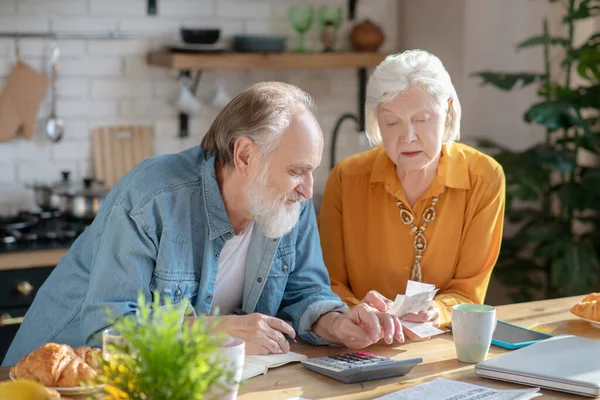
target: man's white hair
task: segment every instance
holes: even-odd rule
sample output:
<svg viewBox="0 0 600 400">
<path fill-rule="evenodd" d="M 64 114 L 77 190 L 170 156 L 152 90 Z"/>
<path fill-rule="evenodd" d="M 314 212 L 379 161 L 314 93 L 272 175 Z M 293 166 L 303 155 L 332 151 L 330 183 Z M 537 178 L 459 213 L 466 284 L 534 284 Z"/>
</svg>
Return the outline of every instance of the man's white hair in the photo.
<svg viewBox="0 0 600 400">
<path fill-rule="evenodd" d="M 460 137 L 460 129 L 461 109 L 457 94 L 449 75 L 439 58 L 424 50 L 408 50 L 402 53 L 390 55 L 375 69 L 367 84 L 365 113 L 366 119 L 366 134 L 372 146 L 378 146 L 382 144 L 382 138 L 377 118 L 377 108 L 378 104 L 391 101 L 400 94 L 416 86 L 421 88 L 435 96 L 441 106 L 448 111 L 448 116 L 446 123 L 446 131 L 443 138 L 443 143 L 457 141 Z M 448 101 L 451 97 L 453 101 L 449 110 L 448 109 Z"/>
</svg>

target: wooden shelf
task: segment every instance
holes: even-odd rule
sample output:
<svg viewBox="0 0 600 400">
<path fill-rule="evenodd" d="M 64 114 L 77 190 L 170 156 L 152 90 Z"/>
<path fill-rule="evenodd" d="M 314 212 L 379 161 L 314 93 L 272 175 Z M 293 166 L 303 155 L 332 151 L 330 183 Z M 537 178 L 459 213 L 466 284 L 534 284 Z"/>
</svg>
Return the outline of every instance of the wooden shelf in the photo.
<svg viewBox="0 0 600 400">
<path fill-rule="evenodd" d="M 147 61 L 149 65 L 165 67 L 177 70 L 233 69 L 322 69 L 345 68 L 363 68 L 374 67 L 384 60 L 387 54 L 366 52 L 330 53 L 308 53 L 304 54 L 292 53 L 263 54 L 243 53 L 220 53 L 216 54 L 186 53 L 173 53 L 165 51 L 152 51 L 147 54 Z"/>
</svg>

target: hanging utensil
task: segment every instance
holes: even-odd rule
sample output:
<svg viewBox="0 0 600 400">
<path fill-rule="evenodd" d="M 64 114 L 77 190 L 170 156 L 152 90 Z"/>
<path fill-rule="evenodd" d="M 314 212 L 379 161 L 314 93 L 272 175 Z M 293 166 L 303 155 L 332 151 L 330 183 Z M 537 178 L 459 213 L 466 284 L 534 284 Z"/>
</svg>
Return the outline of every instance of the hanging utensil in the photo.
<svg viewBox="0 0 600 400">
<path fill-rule="evenodd" d="M 51 104 L 51 112 L 45 126 L 46 137 L 47 136 L 51 142 L 57 142 L 62 139 L 64 132 L 64 122 L 62 118 L 57 117 L 56 112 L 56 101 L 58 85 L 58 72 L 59 66 L 58 61 L 60 53 L 58 45 L 54 45 L 51 53 L 52 67 L 52 72 L 51 83 L 52 87 Z"/>
</svg>

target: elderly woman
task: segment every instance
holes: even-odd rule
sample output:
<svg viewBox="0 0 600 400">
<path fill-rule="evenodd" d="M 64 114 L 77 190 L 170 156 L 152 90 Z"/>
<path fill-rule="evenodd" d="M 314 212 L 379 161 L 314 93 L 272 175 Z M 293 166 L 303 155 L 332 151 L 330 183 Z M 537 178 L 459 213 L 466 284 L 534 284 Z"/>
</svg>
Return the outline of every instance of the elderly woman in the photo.
<svg viewBox="0 0 600 400">
<path fill-rule="evenodd" d="M 332 170 L 323 195 L 319 223 L 324 260 L 329 271 L 333 290 L 349 305 L 366 302 L 384 312 L 397 294 L 404 294 L 408 279 L 433 284 L 440 289 L 432 307 L 424 313 L 405 315 L 404 320 L 414 322 L 429 322 L 442 327 L 449 325 L 452 306 L 462 303 L 482 303 L 498 256 L 502 237 L 505 196 L 505 179 L 501 166 L 491 158 L 468 146 L 454 142 L 459 139 L 461 112 L 459 101 L 449 75 L 438 58 L 425 51 L 414 50 L 389 56 L 376 68 L 368 83 L 366 102 L 366 133 L 374 149 L 345 159 Z M 404 330 L 410 338 L 416 336 Z"/>
</svg>

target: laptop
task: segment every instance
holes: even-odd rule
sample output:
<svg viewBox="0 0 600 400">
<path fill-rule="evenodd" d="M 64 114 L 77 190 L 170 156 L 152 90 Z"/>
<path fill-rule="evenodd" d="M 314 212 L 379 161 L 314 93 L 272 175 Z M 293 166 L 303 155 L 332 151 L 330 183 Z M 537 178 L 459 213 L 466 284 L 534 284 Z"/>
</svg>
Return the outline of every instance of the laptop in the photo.
<svg viewBox="0 0 600 400">
<path fill-rule="evenodd" d="M 560 335 L 536 343 L 531 345 L 482 362 L 475 366 L 476 374 L 483 377 L 526 385 L 545 388 L 564 392 L 593 397 L 600 397 L 600 340 L 589 339 L 570 335 Z"/>
</svg>

